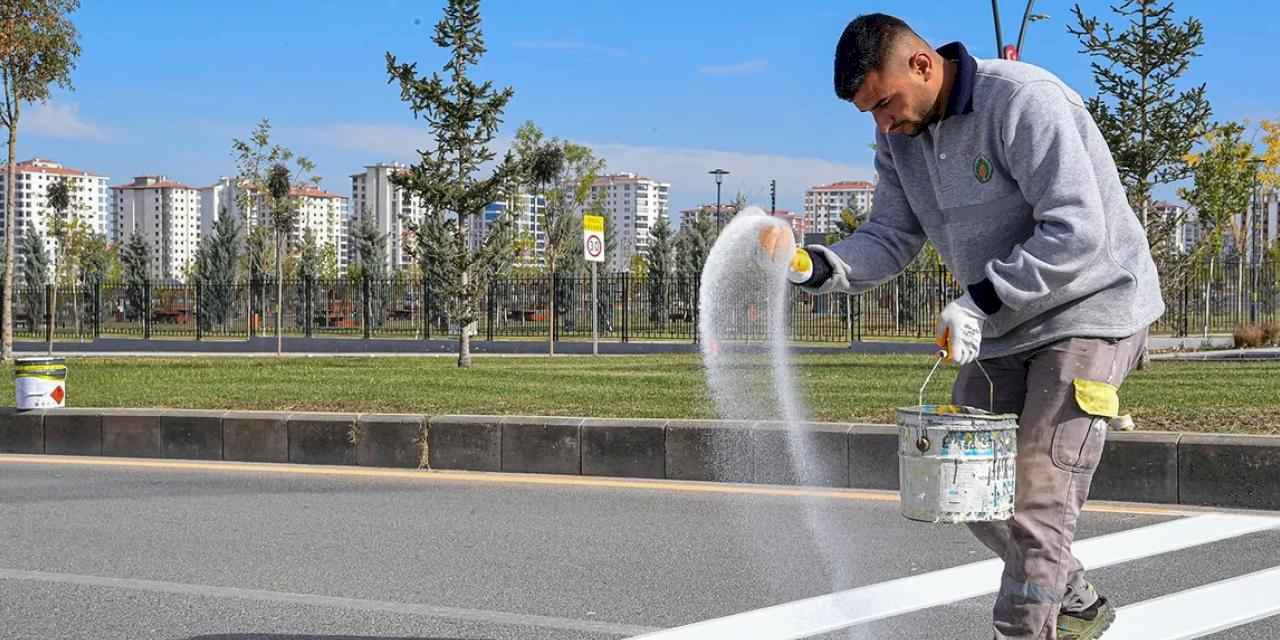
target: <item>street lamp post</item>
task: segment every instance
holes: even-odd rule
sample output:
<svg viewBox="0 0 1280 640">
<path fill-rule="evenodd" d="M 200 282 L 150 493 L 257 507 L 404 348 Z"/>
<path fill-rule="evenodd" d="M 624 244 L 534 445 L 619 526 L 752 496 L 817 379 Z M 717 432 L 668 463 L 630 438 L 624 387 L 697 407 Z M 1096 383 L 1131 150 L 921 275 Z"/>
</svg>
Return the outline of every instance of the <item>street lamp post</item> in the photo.
<svg viewBox="0 0 1280 640">
<path fill-rule="evenodd" d="M 723 220 L 721 210 L 721 188 L 723 176 L 731 172 L 718 168 L 708 172 L 709 174 L 714 175 L 717 188 L 716 210 L 715 212 L 717 224 L 717 233 L 721 232 L 723 225 Z"/>
<path fill-rule="evenodd" d="M 1250 260 L 1252 284 L 1251 288 L 1250 323 L 1256 323 L 1258 318 L 1259 294 L 1259 267 L 1261 259 L 1262 239 L 1261 232 L 1260 215 L 1266 215 L 1260 210 L 1261 198 L 1258 188 L 1259 167 L 1263 162 L 1261 158 L 1254 158 L 1250 161 L 1253 166 L 1253 171 L 1251 193 L 1251 210 L 1249 214 L 1249 220 L 1251 235 L 1251 252 Z"/>
</svg>

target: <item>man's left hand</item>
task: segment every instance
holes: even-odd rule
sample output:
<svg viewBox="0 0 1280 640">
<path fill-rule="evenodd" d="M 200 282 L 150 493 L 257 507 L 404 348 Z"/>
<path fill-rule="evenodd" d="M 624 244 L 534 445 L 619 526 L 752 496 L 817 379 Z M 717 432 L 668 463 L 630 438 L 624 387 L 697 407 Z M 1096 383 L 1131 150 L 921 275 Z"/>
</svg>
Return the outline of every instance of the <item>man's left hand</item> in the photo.
<svg viewBox="0 0 1280 640">
<path fill-rule="evenodd" d="M 979 355 L 983 324 L 988 316 L 976 306 L 970 295 L 966 294 L 946 306 L 940 315 L 936 330 L 936 340 L 938 345 L 946 350 L 949 360 L 961 365 L 975 361 Z"/>
</svg>

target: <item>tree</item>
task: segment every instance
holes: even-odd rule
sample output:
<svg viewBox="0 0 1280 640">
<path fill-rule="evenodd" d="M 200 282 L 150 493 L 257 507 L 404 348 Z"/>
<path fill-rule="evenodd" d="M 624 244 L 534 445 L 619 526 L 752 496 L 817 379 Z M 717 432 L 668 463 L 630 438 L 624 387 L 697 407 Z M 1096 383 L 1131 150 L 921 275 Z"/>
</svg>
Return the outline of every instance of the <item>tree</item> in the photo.
<svg viewBox="0 0 1280 640">
<path fill-rule="evenodd" d="M 146 313 L 145 304 L 146 289 L 150 276 L 150 246 L 141 234 L 135 233 L 130 238 L 122 250 L 121 260 L 126 290 L 127 311 L 125 316 L 131 321 L 140 318 Z"/>
<path fill-rule="evenodd" d="M 460 324 L 458 367 L 470 367 L 470 336 L 477 320 L 477 302 L 487 283 L 486 275 L 494 271 L 492 264 L 506 253 L 500 243 L 511 239 L 500 227 L 512 224 L 510 213 L 499 218 L 479 248 L 473 252 L 468 242 L 469 221 L 479 215 L 488 203 L 499 201 L 519 171 L 510 153 L 484 178 L 477 177 L 482 165 L 497 157 L 489 148 L 501 123 L 502 112 L 514 93 L 509 87 L 498 91 L 489 80 L 479 85 L 467 76 L 468 68 L 477 64 L 486 50 L 480 28 L 479 0 L 449 0 L 432 39 L 437 46 L 450 50 L 449 60 L 443 67 L 446 77 L 434 72 L 430 77 L 418 77 L 415 63 L 399 63 L 392 53 L 385 54 L 390 82 L 399 82 L 402 100 L 408 104 L 415 117 L 424 119 L 435 140 L 434 149 L 419 151 L 419 162 L 407 172 L 392 176 L 392 183 L 419 197 L 428 210 L 423 226 L 441 223 L 447 215 L 453 217 L 452 231 L 439 246 L 423 245 L 423 258 L 443 272 L 440 286 L 450 304 L 450 316 Z"/>
<path fill-rule="evenodd" d="M 80 285 L 86 287 L 92 287 L 100 284 L 107 279 L 113 263 L 117 262 L 114 250 L 108 242 L 104 234 L 91 233 L 81 254 Z"/>
<path fill-rule="evenodd" d="M 295 277 L 296 294 L 295 299 L 295 322 L 298 327 L 305 327 L 306 317 L 309 308 L 315 310 L 315 291 L 314 282 L 319 276 L 321 257 L 321 251 L 312 230 L 309 228 L 304 230 L 303 237 L 296 266 Z"/>
<path fill-rule="evenodd" d="M 232 149 L 237 161 L 238 174 L 235 192 L 237 204 L 245 214 L 247 227 L 268 225 L 275 236 L 276 319 L 277 354 L 282 353 L 282 308 L 284 261 L 289 234 L 296 224 L 300 200 L 293 192 L 291 185 L 308 182 L 318 185 L 320 178 L 314 175 L 315 164 L 284 146 L 270 142 L 271 125 L 268 119 L 263 118 L 254 129 L 247 140 L 233 139 Z M 262 231 L 256 239 L 251 231 L 249 255 L 251 262 L 265 260 L 265 254 L 259 254 Z M 263 272 L 262 264 L 251 265 L 251 282 L 255 271 Z M 288 168 L 291 161 L 296 168 L 296 172 Z M 260 243 L 258 247 L 253 246 L 254 242 Z"/>
<path fill-rule="evenodd" d="M 1263 151 L 1259 156 L 1261 163 L 1259 178 L 1259 182 L 1265 187 L 1272 190 L 1280 189 L 1280 120 L 1264 120 L 1260 121 L 1260 127 L 1263 134 Z"/>
<path fill-rule="evenodd" d="M 70 90 L 70 77 L 80 53 L 77 30 L 68 16 L 79 8 L 79 0 L 3 0 L 0 4 L 0 69 L 3 98 L 0 102 L 0 124 L 7 129 L 7 174 L 4 264 L 14 264 L 16 216 L 15 208 L 17 140 L 23 103 L 46 102 L 53 84 Z M 11 360 L 13 356 L 12 270 L 5 270 L 3 286 L 4 293 L 0 314 L 0 359 Z"/>
<path fill-rule="evenodd" d="M 211 234 L 202 239 L 198 250 L 196 277 L 201 284 L 199 303 L 202 327 L 206 331 L 215 326 L 221 326 L 227 321 L 235 301 L 236 271 L 240 256 L 239 223 L 224 207 L 215 223 Z"/>
<path fill-rule="evenodd" d="M 668 315 L 667 307 L 669 283 L 675 269 L 674 241 L 670 225 L 666 215 L 660 215 L 657 222 L 650 231 L 649 245 L 645 256 L 647 271 L 647 281 L 649 297 L 649 316 L 652 323 L 664 322 Z"/>
<path fill-rule="evenodd" d="M 32 225 L 28 225 L 23 238 L 22 248 L 23 282 L 27 304 L 28 330 L 34 332 L 37 328 L 37 319 L 44 316 L 46 309 L 45 302 L 46 286 L 49 282 L 49 259 L 45 245 L 45 237 Z"/>
<path fill-rule="evenodd" d="M 347 273 L 352 282 L 369 289 L 369 318 L 373 327 L 381 327 L 388 274 L 386 248 L 387 235 L 380 232 L 371 213 L 365 210 L 353 231 L 352 237 L 355 247 L 355 264 Z"/>
<path fill-rule="evenodd" d="M 290 182 L 290 171 L 283 163 L 276 163 L 268 170 L 267 191 L 270 195 L 272 227 L 275 233 L 276 250 L 275 255 L 276 304 L 275 323 L 275 330 L 277 341 L 277 356 L 282 354 L 283 327 L 282 323 L 283 305 L 283 267 L 285 247 L 288 236 L 295 224 L 297 216 L 297 208 L 290 198 L 291 187 Z"/>
<path fill-rule="evenodd" d="M 50 305 L 54 312 L 56 321 L 58 288 L 64 286 L 71 287 L 73 299 L 73 310 L 77 337 L 81 332 L 81 319 L 77 285 L 80 259 L 91 232 L 85 224 L 71 213 L 72 204 L 69 184 L 64 178 L 49 183 L 47 190 L 47 202 L 53 214 L 47 217 L 50 236 L 55 240 L 54 274 Z M 52 353 L 53 334 L 48 335 L 48 351 Z"/>
<path fill-rule="evenodd" d="M 1152 187 L 1182 180 L 1191 174 L 1185 159 L 1197 140 L 1207 131 L 1211 110 L 1203 83 L 1180 92 L 1174 84 L 1183 76 L 1205 41 L 1201 22 L 1192 16 L 1179 26 L 1173 19 L 1174 3 L 1160 0 L 1125 0 L 1111 10 L 1127 23 L 1124 32 L 1085 14 L 1078 4 L 1074 9 L 1078 25 L 1067 29 L 1080 40 L 1082 51 L 1097 59 L 1090 64 L 1100 93 L 1086 103 L 1111 151 L 1130 202 L 1140 216 L 1150 244 L 1157 256 L 1168 253 L 1169 232 L 1183 221 L 1150 218 Z"/>
<path fill-rule="evenodd" d="M 690 224 L 682 226 L 676 240 L 677 265 L 678 269 L 676 283 L 680 291 L 681 313 L 686 319 L 692 319 L 695 313 L 701 274 L 711 248 L 717 238 L 718 232 L 713 215 L 706 211 L 700 209 L 694 216 Z"/>
<path fill-rule="evenodd" d="M 266 307 L 265 279 L 271 268 L 270 259 L 274 251 L 274 244 L 271 231 L 265 226 L 257 225 L 249 228 L 246 234 L 245 245 L 245 253 L 242 259 L 244 272 L 248 281 L 250 306 L 256 316 Z M 256 332 L 257 318 L 251 316 L 250 321 Z M 244 224 L 249 225 L 247 217 Z"/>
<path fill-rule="evenodd" d="M 335 280 L 340 276 L 337 247 L 331 242 L 325 244 L 320 251 L 317 269 L 317 278 L 324 280 Z"/>
<path fill-rule="evenodd" d="M 1209 279 L 1212 280 L 1213 261 L 1221 251 L 1224 239 L 1230 234 L 1237 255 L 1243 258 L 1248 242 L 1246 212 L 1251 201 L 1255 167 L 1253 162 L 1255 151 L 1252 145 L 1243 140 L 1244 127 L 1238 123 L 1230 122 L 1212 129 L 1204 137 L 1204 150 L 1198 154 L 1190 154 L 1186 160 L 1192 169 L 1193 187 L 1179 189 L 1179 196 L 1197 210 L 1199 220 L 1205 232 L 1205 237 L 1197 251 L 1202 257 L 1206 252 L 1209 257 Z M 1238 271 L 1239 279 L 1237 291 L 1243 291 L 1243 263 Z M 1238 304 L 1243 312 L 1244 296 L 1238 296 Z"/>
<path fill-rule="evenodd" d="M 604 161 L 595 157 L 590 148 L 555 138 L 544 142 L 541 130 L 533 122 L 527 122 L 517 131 L 515 148 L 522 184 L 543 201 L 541 227 L 546 235 L 544 254 L 550 281 L 556 282 L 557 264 L 581 239 L 581 211 L 590 204 L 591 186 L 605 167 Z M 548 302 L 550 325 L 557 326 L 556 306 Z M 548 333 L 548 352 L 554 354 L 555 331 Z"/>
<path fill-rule="evenodd" d="M 866 212 L 846 207 L 840 213 L 838 217 L 834 222 L 834 231 L 825 234 L 824 241 L 829 245 L 839 242 L 852 235 L 866 218 Z M 803 242 L 803 238 L 797 238 L 797 242 Z"/>
</svg>

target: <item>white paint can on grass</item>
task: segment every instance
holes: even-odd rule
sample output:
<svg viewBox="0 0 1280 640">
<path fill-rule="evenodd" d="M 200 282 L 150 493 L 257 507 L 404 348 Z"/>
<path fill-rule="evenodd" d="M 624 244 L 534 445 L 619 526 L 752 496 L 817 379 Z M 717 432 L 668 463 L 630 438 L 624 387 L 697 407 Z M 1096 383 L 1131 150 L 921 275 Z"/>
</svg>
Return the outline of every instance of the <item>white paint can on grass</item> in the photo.
<svg viewBox="0 0 1280 640">
<path fill-rule="evenodd" d="M 35 358 L 20 358 L 15 361 L 15 377 L 16 409 L 21 410 L 56 408 L 64 407 L 66 395 L 66 367 L 64 358 L 37 357 Z"/>
</svg>

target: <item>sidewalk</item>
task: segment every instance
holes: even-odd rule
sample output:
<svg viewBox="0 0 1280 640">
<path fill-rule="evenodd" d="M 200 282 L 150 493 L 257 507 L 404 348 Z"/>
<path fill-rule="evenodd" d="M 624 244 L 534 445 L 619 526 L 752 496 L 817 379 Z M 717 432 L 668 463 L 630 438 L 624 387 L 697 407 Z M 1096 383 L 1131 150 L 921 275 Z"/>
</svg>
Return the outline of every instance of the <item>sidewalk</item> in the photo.
<svg viewBox="0 0 1280 640">
<path fill-rule="evenodd" d="M 95 356 L 164 356 L 168 357 L 211 356 L 275 356 L 276 346 L 275 338 L 256 338 L 249 340 L 149 340 L 118 338 L 103 338 L 88 342 L 54 342 L 54 355 Z M 446 357 L 457 353 L 457 340 L 302 338 L 285 337 L 283 347 L 286 356 L 427 356 Z M 867 341 L 853 344 L 803 345 L 794 347 L 793 352 L 804 354 L 843 353 L 900 354 L 931 354 L 936 348 L 925 342 L 877 342 Z M 601 341 L 598 349 L 602 356 L 697 353 L 700 346 L 689 342 L 633 342 Z M 474 355 L 537 356 L 546 355 L 548 347 L 546 341 L 472 341 L 470 350 Z M 588 355 L 592 353 L 591 341 L 562 341 L 555 344 L 557 355 Z M 40 356 L 46 354 L 46 344 L 42 342 L 22 341 L 15 344 L 15 352 L 20 356 Z M 755 351 L 768 349 L 763 343 L 734 347 Z"/>
<path fill-rule="evenodd" d="M 114 357 L 155 356 L 183 357 L 208 356 L 275 356 L 276 339 L 259 337 L 247 340 L 193 340 L 105 338 L 84 342 L 54 342 L 54 354 L 88 357 L 110 356 Z M 283 340 L 285 356 L 451 356 L 457 353 L 457 340 L 322 338 L 287 337 Z M 803 354 L 864 353 L 871 354 L 931 354 L 937 349 L 929 342 L 881 340 L 823 345 L 808 344 L 793 346 L 793 352 Z M 612 340 L 599 342 L 599 354 L 612 356 L 633 355 L 698 353 L 700 346 L 689 341 L 667 342 L 648 341 L 623 343 Z M 471 350 L 474 355 L 537 356 L 547 354 L 546 340 L 472 341 Z M 1154 351 L 1202 349 L 1206 342 L 1200 337 L 1188 338 L 1152 337 L 1151 346 Z M 558 341 L 554 347 L 557 355 L 588 355 L 592 353 L 591 341 Z M 46 355 L 46 343 L 34 341 L 18 341 L 14 351 L 22 357 Z M 1230 351 L 1155 354 L 1154 359 L 1230 357 Z M 1232 347 L 1231 336 L 1211 336 L 1209 343 L 1215 350 Z M 751 351 L 768 349 L 762 342 L 733 347 Z M 1252 356 L 1265 350 L 1251 350 Z"/>
</svg>

